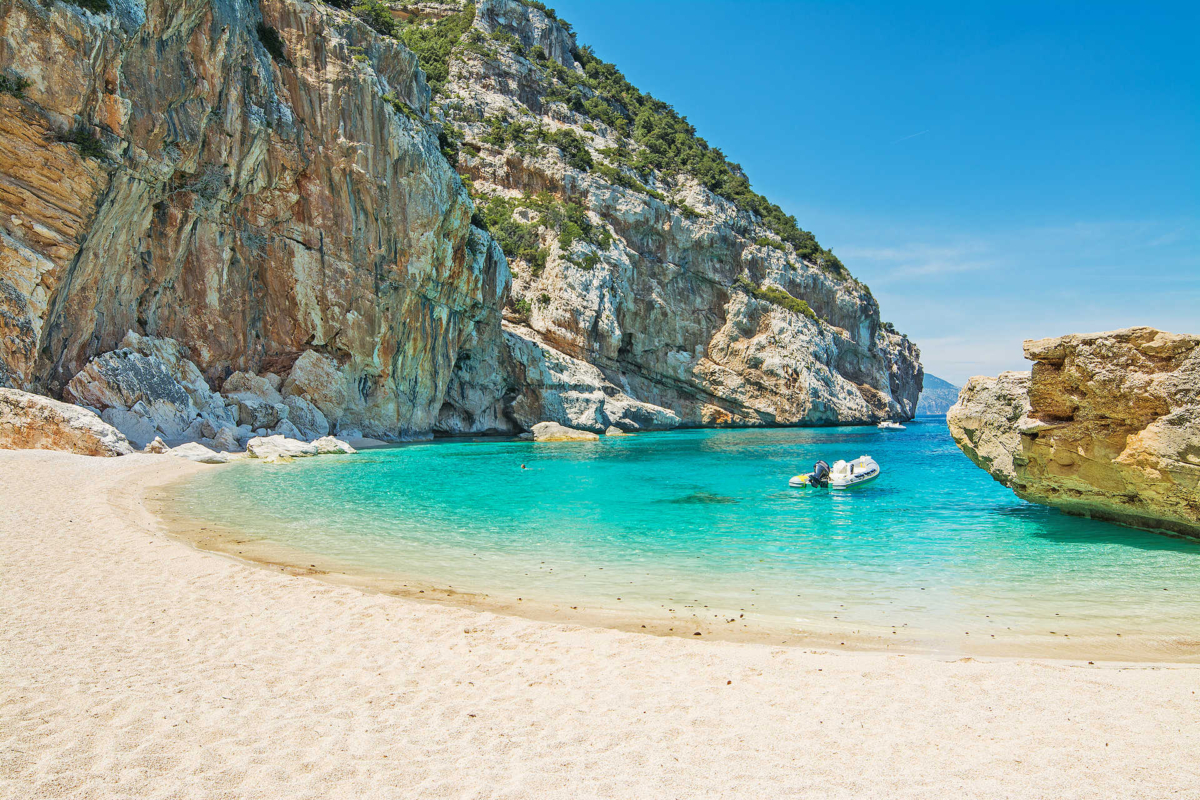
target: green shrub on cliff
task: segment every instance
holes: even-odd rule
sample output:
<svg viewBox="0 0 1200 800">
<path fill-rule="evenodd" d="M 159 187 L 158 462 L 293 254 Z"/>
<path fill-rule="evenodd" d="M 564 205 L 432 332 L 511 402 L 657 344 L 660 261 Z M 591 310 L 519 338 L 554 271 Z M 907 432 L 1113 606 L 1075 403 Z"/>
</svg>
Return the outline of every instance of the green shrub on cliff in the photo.
<svg viewBox="0 0 1200 800">
<path fill-rule="evenodd" d="M 395 36 L 397 29 L 397 24 L 391 13 L 390 6 L 378 0 L 364 0 L 355 4 L 352 8 L 354 15 L 376 31 L 387 36 Z"/>
<path fill-rule="evenodd" d="M 109 12 L 111 7 L 109 0 L 68 0 L 73 4 L 79 7 L 95 13 L 105 13 Z"/>
<path fill-rule="evenodd" d="M 99 138 L 95 136 L 87 126 L 78 126 L 61 137 L 62 141 L 76 146 L 83 157 L 101 160 L 107 160 L 107 155 Z"/>
<path fill-rule="evenodd" d="M 417 55 L 421 68 L 425 71 L 428 82 L 435 95 L 441 93 L 448 78 L 450 56 L 454 48 L 470 28 L 475 18 L 475 3 L 467 3 L 461 12 L 446 17 L 430 25 L 407 25 L 402 28 L 400 35 L 405 45 Z"/>
<path fill-rule="evenodd" d="M 768 302 L 795 313 L 801 314 L 814 321 L 818 321 L 817 315 L 805 300 L 796 298 L 788 292 L 773 286 L 757 286 L 743 275 L 733 285 L 756 298 Z"/>
<path fill-rule="evenodd" d="M 755 245 L 759 246 L 772 248 L 786 253 L 787 250 L 784 244 L 778 240 L 767 237 L 760 237 L 755 241 Z"/>
<path fill-rule="evenodd" d="M 485 200 L 481 198 L 476 200 L 478 218 L 476 224 L 488 231 L 509 260 L 521 260 L 529 264 L 534 277 L 539 276 L 546 264 L 547 252 L 540 244 L 537 224 L 520 222 L 513 217 L 513 213 L 517 206 L 517 202 L 500 197 L 492 197 Z"/>
<path fill-rule="evenodd" d="M 793 217 L 751 189 L 749 180 L 740 166 L 728 161 L 720 149 L 712 147 L 696 133 L 694 127 L 668 104 L 642 92 L 632 85 L 616 67 L 597 58 L 589 47 L 583 46 L 576 51 L 575 57 L 583 68 L 582 74 L 552 62 L 544 65 L 552 82 L 545 99 L 565 103 L 575 112 L 589 116 L 630 137 L 642 147 L 622 164 L 631 167 L 645 180 L 652 170 L 669 177 L 681 173 L 689 173 L 712 192 L 759 216 L 770 230 L 795 248 L 801 257 L 836 273 L 845 273 L 840 260 L 829 250 L 822 248 L 811 233 L 800 228 Z"/>
<path fill-rule="evenodd" d="M 0 93 L 6 93 L 18 98 L 23 98 L 25 89 L 30 86 L 30 81 L 22 76 L 13 74 L 12 76 L 0 75 Z"/>
<path fill-rule="evenodd" d="M 513 308 L 517 317 L 521 322 L 528 323 L 532 312 L 532 306 L 528 300 L 521 298 L 513 301 Z"/>
<path fill-rule="evenodd" d="M 594 164 L 593 159 L 584 142 L 574 131 L 565 128 L 558 131 L 548 134 L 546 140 L 559 149 L 568 165 L 576 169 L 586 172 L 591 170 Z"/>
</svg>

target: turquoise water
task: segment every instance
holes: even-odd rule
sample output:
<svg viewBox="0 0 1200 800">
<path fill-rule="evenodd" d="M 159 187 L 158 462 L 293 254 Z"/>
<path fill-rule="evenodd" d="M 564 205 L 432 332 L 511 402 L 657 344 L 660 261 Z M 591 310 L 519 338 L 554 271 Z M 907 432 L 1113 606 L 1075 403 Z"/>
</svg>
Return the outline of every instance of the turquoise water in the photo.
<svg viewBox="0 0 1200 800">
<path fill-rule="evenodd" d="M 596 444 L 501 441 L 442 441 L 278 465 L 249 463 L 207 473 L 183 488 L 177 502 L 188 517 L 242 531 L 244 541 L 269 542 L 331 560 L 341 569 L 515 601 L 671 620 L 688 616 L 726 630 L 827 631 L 921 639 L 1039 637 L 1078 641 L 1157 637 L 1180 653 L 1200 643 L 1200 544 L 1065 515 L 1018 499 L 961 456 L 941 420 L 931 418 L 894 433 L 861 428 L 688 431 L 603 438 Z M 787 488 L 787 479 L 819 459 L 851 458 L 871 454 L 884 469 L 878 481 L 848 492 Z"/>
</svg>

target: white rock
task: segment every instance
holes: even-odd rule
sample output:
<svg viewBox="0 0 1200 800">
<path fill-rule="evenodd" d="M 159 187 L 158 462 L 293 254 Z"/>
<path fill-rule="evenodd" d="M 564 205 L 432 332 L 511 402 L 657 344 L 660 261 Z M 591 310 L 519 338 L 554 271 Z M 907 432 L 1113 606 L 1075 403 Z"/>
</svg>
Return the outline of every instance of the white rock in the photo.
<svg viewBox="0 0 1200 800">
<path fill-rule="evenodd" d="M 143 448 L 143 452 L 155 454 L 163 454 L 168 452 L 169 448 L 160 437 L 155 437 L 152 441 Z"/>
<path fill-rule="evenodd" d="M 284 398 L 284 403 L 288 409 L 288 419 L 304 434 L 303 438 L 311 440 L 328 435 L 330 430 L 329 422 L 321 410 L 300 395 L 290 395 Z"/>
<path fill-rule="evenodd" d="M 232 399 L 240 399 L 252 397 L 264 401 L 269 404 L 281 403 L 283 399 L 280 393 L 268 378 L 244 372 L 240 371 L 232 373 L 225 381 L 221 390 L 223 395 Z"/>
<path fill-rule="evenodd" d="M 222 451 L 238 451 L 244 449 L 239 440 L 238 433 L 238 429 L 231 426 L 225 426 L 218 431 L 214 437 L 212 437 L 215 449 Z M 247 440 L 251 437 L 247 436 Z"/>
<path fill-rule="evenodd" d="M 620 429 L 614 426 L 609 426 L 605 431 L 605 435 L 610 436 L 621 436 L 628 435 L 626 431 Z"/>
<path fill-rule="evenodd" d="M 346 442 L 331 436 L 326 436 L 315 440 L 312 444 L 317 448 L 319 454 L 353 454 L 358 453 L 356 449 Z"/>
<path fill-rule="evenodd" d="M 345 383 L 345 376 L 341 373 L 335 360 L 316 351 L 308 350 L 301 354 L 294 364 L 282 388 L 284 395 L 301 395 L 318 408 L 330 422 L 335 422 L 340 420 L 349 398 Z"/>
<path fill-rule="evenodd" d="M 318 449 L 314 444 L 287 438 L 281 435 L 259 436 L 252 439 L 247 443 L 246 451 L 253 458 L 266 459 L 272 457 L 285 457 L 289 458 L 314 456 L 318 455 Z"/>
<path fill-rule="evenodd" d="M 103 410 L 99 415 L 104 421 L 118 429 L 130 442 L 134 447 L 143 448 L 160 435 L 157 428 L 143 415 L 136 412 L 119 408 L 111 407 Z"/>
<path fill-rule="evenodd" d="M 168 450 L 166 454 L 200 463 L 214 464 L 227 463 L 229 459 L 229 454 L 216 452 L 198 443 L 189 442 Z"/>
<path fill-rule="evenodd" d="M 542 442 L 565 441 L 597 441 L 600 437 L 595 433 L 565 427 L 555 422 L 542 422 L 533 426 L 532 431 L 535 441 Z"/>
<path fill-rule="evenodd" d="M 85 455 L 102 456 L 118 456 L 132 453 L 133 449 L 125 436 L 115 427 L 105 422 L 93 412 L 81 407 L 13 389 L 0 388 L 0 448 L 61 450 Z"/>
<path fill-rule="evenodd" d="M 290 420 L 284 419 L 274 428 L 273 433 L 284 436 L 288 438 L 304 441 L 308 441 L 309 437 L 305 436 Z"/>
</svg>

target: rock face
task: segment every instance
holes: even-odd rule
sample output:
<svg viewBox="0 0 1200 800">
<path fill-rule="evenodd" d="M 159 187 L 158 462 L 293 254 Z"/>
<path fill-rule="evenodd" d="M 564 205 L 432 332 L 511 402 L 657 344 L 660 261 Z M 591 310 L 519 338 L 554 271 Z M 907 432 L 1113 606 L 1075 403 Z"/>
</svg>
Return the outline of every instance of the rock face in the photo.
<svg viewBox="0 0 1200 800">
<path fill-rule="evenodd" d="M 127 439 L 115 428 L 88 409 L 17 390 L 0 388 L 0 449 L 38 449 L 61 450 L 90 456 L 118 456 L 132 453 L 133 449 Z"/>
<path fill-rule="evenodd" d="M 399 15 L 455 33 L 444 49 L 414 43 L 441 92 L 435 105 L 417 55 L 394 37 L 379 34 L 348 10 L 302 0 L 111 0 L 111 13 L 95 14 L 63 0 L 0 0 L 0 73 L 28 85 L 0 93 L 0 384 L 93 406 L 136 445 L 193 441 L 222 451 L 242 447 L 256 431 L 310 439 L 349 432 L 391 440 L 445 433 L 519 432 L 543 420 L 592 431 L 665 429 L 677 426 L 865 423 L 912 416 L 922 377 L 917 348 L 882 321 L 872 294 L 804 231 L 779 232 L 782 213 L 765 202 L 726 199 L 750 187 L 741 170 L 704 143 L 703 159 L 677 169 L 660 166 L 636 132 L 657 118 L 612 120 L 621 110 L 589 88 L 605 69 L 552 14 L 518 0 L 408 4 Z M 710 167 L 714 158 L 730 188 L 719 196 L 697 177 Z"/>
<path fill-rule="evenodd" d="M 1024 355 L 1035 363 L 1031 373 L 1004 372 L 997 378 L 971 378 L 946 417 L 953 437 L 966 456 L 1024 499 L 1053 506 L 1065 512 L 1129 525 L 1200 536 L 1200 338 L 1141 328 L 1027 341 Z"/>
<path fill-rule="evenodd" d="M 613 84 L 612 72 L 578 47 L 569 31 L 542 11 L 515 0 L 483 0 L 451 64 L 439 118 L 463 140 L 456 163 L 493 230 L 508 250 L 514 280 L 498 354 L 477 348 L 459 364 L 438 427 L 444 430 L 520 429 L 539 418 L 602 432 L 609 423 L 628 429 L 702 425 L 746 425 L 866 423 L 913 416 L 922 375 L 917 348 L 883 322 L 871 292 L 842 269 L 801 254 L 758 217 L 701 185 L 691 174 L 636 166 L 652 160 L 636 138 L 639 127 L 659 124 L 653 119 L 621 120 L 621 103 L 607 103 L 594 87 Z M 480 385 L 480 363 L 500 365 L 500 385 Z M 621 422 L 621 399 L 639 405 L 636 424 Z"/>
<path fill-rule="evenodd" d="M 435 421 L 460 347 L 508 285 L 506 264 L 487 236 L 470 228 L 472 206 L 461 181 L 439 151 L 436 127 L 428 119 L 429 91 L 414 55 L 396 40 L 378 35 L 347 12 L 299 0 L 154 0 L 112 3 L 113 13 L 96 15 L 58 0 L 0 0 L 0 72 L 29 81 L 21 96 L 0 92 L 0 385 L 58 395 L 93 357 L 119 348 L 127 331 L 180 342 L 209 383 L 217 387 L 230 373 L 284 371 L 306 352 L 317 352 L 335 365 L 323 395 L 344 394 L 341 417 L 325 417 L 377 435 L 427 434 Z M 128 354 L 95 368 L 124 371 L 137 380 L 160 381 Z M 168 401 L 176 410 L 185 399 L 171 392 Z M 245 416 L 265 423 L 254 408 Z"/>
</svg>

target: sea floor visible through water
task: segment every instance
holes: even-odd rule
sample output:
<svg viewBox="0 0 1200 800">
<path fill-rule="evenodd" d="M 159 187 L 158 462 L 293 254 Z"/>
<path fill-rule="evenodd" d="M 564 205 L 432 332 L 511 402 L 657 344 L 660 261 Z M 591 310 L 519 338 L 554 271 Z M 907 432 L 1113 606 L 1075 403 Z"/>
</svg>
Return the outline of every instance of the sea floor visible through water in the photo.
<svg viewBox="0 0 1200 800">
<path fill-rule="evenodd" d="M 175 533 L 201 547 L 369 589 L 544 619 L 671 635 L 963 655 L 1064 657 L 1078 659 L 1200 661 L 1200 543 L 1065 515 L 1018 499 L 967 460 L 953 444 L 942 418 L 925 418 L 892 433 L 870 428 L 693 430 L 606 437 L 595 443 L 534 443 L 504 440 L 444 440 L 276 465 L 244 462 L 216 469 L 171 488 L 159 505 Z M 788 488 L 787 480 L 819 460 L 849 459 L 866 454 L 882 464 L 881 478 L 847 492 Z"/>
</svg>

